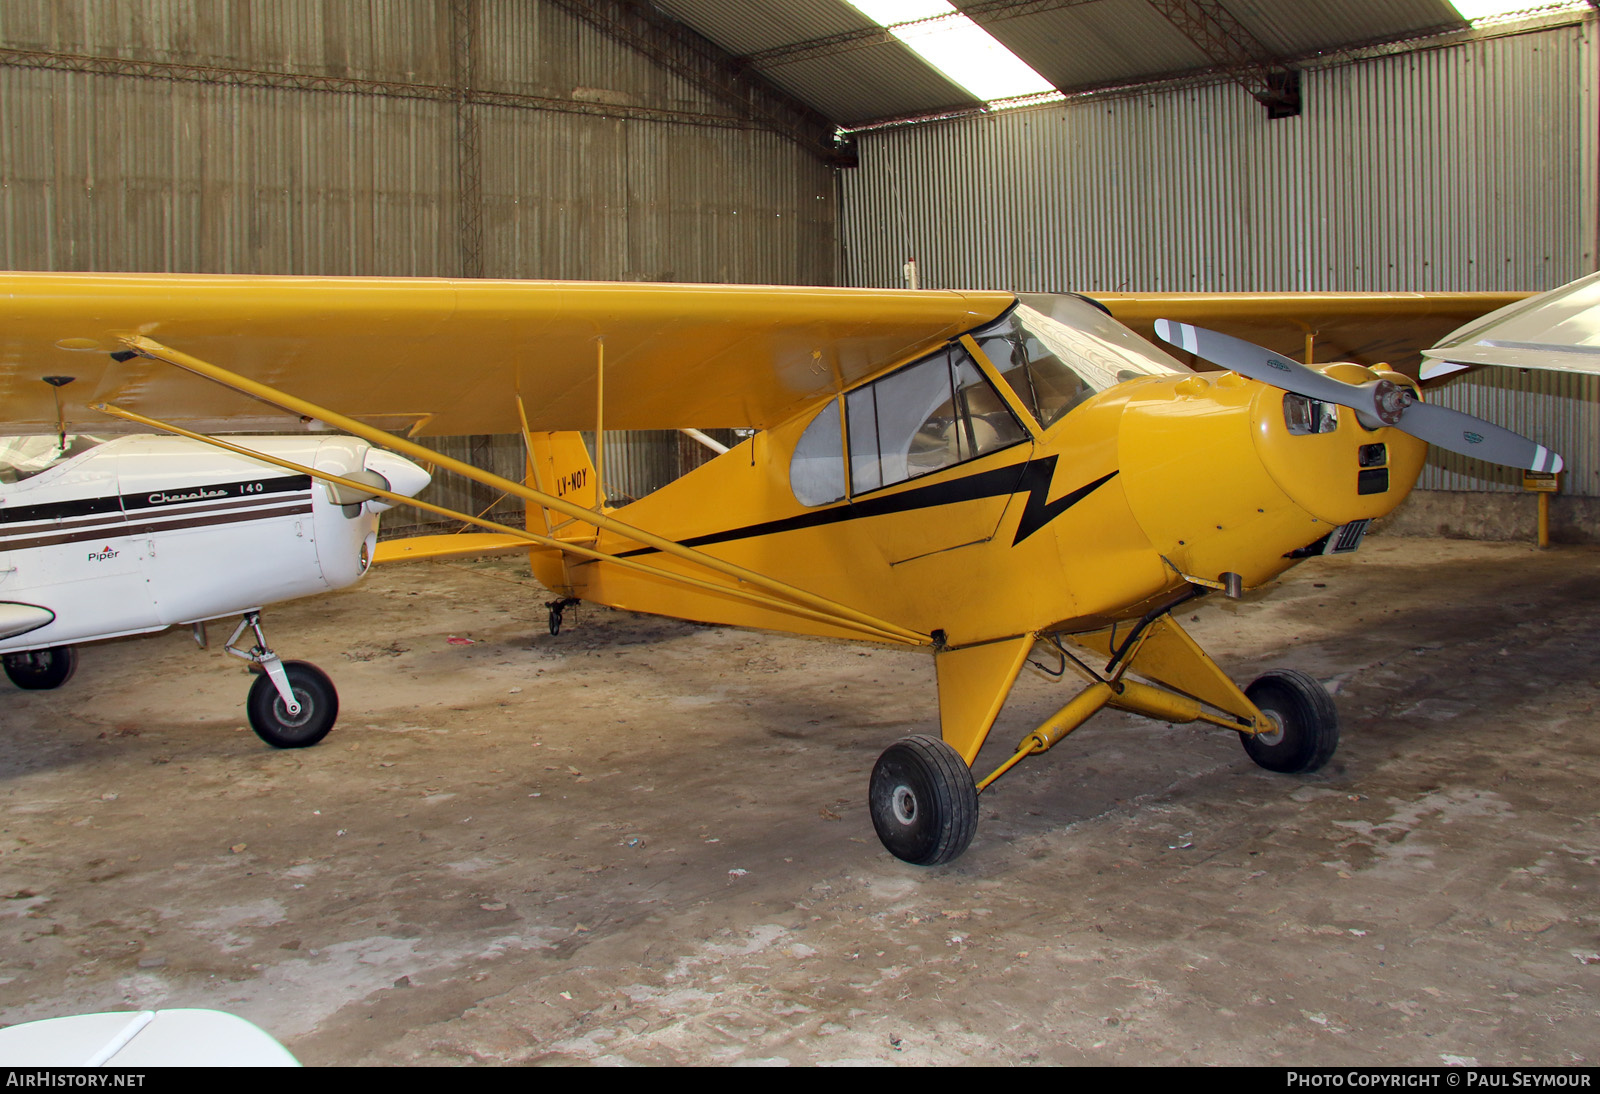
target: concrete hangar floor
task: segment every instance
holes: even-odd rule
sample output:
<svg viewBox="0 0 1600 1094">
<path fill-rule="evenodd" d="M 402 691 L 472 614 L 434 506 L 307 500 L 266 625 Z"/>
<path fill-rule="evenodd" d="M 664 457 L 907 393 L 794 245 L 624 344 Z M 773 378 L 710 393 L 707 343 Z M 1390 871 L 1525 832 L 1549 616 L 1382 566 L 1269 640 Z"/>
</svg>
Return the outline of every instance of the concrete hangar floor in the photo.
<svg viewBox="0 0 1600 1094">
<path fill-rule="evenodd" d="M 0 1023 L 99 1010 L 194 1006 L 229 1010 L 263 1025 L 308 1064 L 749 1063 L 1592 1063 L 1600 1037 L 1600 741 L 1600 586 L 1596 550 L 1373 537 L 1357 556 L 1310 562 L 1243 604 L 1204 601 L 1185 624 L 1239 680 L 1276 665 L 1306 669 L 1335 688 L 1344 738 L 1332 764 L 1313 777 L 1274 776 L 1250 762 L 1232 735 L 1107 713 L 985 794 L 976 842 L 953 866 L 926 870 L 894 861 L 875 840 L 863 798 L 873 759 L 893 738 L 935 728 L 932 663 L 913 653 L 733 631 L 585 608 L 549 637 L 539 590 L 514 561 L 393 566 L 346 594 L 279 607 L 267 619 L 277 648 L 328 668 L 342 691 L 341 723 L 318 748 L 273 752 L 243 726 L 243 667 L 177 633 L 92 646 L 61 692 L 8 693 L 0 758 Z M 985 770 L 1065 696 L 1061 685 L 1027 673 L 979 764 Z"/>
</svg>

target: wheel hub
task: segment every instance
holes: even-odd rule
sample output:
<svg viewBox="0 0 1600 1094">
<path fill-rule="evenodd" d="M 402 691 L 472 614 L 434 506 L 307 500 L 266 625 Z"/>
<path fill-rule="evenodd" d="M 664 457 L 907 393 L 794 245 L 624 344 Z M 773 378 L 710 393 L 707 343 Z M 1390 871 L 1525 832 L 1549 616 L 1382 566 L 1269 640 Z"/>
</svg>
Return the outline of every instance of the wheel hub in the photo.
<svg viewBox="0 0 1600 1094">
<path fill-rule="evenodd" d="M 314 714 L 313 705 L 306 693 L 297 687 L 293 692 L 296 700 L 300 706 L 300 712 L 291 716 L 286 705 L 281 697 L 275 699 L 272 712 L 282 725 L 288 728 L 299 728 L 307 724 Z"/>
<path fill-rule="evenodd" d="M 1266 718 L 1267 728 L 1258 729 L 1255 735 L 1257 741 L 1268 746 L 1275 746 L 1281 743 L 1284 738 L 1283 720 L 1278 713 L 1268 710 L 1261 711 Z"/>
<path fill-rule="evenodd" d="M 896 820 L 903 825 L 909 825 L 914 822 L 917 812 L 917 805 L 916 796 L 909 786 L 902 784 L 894 788 L 891 797 L 891 805 Z"/>
</svg>

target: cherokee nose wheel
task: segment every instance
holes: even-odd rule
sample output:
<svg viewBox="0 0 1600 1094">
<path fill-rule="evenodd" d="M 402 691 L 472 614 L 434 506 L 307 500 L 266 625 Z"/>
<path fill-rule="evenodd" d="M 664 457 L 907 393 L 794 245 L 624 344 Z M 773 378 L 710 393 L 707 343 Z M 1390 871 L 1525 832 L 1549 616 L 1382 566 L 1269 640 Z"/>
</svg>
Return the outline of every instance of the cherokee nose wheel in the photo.
<svg viewBox="0 0 1600 1094">
<path fill-rule="evenodd" d="M 248 720 L 252 728 L 262 740 L 276 748 L 299 748 L 314 745 L 323 739 L 334 725 L 338 711 L 337 692 L 328 676 L 310 663 L 290 660 L 282 664 L 300 711 L 292 715 L 270 679 L 265 673 L 257 677 L 250 689 L 246 704 Z"/>
<path fill-rule="evenodd" d="M 47 690 L 61 686 L 74 674 L 78 660 L 76 648 L 71 646 L 60 646 L 20 653 L 3 655 L 4 672 L 17 687 L 30 690 Z"/>
</svg>

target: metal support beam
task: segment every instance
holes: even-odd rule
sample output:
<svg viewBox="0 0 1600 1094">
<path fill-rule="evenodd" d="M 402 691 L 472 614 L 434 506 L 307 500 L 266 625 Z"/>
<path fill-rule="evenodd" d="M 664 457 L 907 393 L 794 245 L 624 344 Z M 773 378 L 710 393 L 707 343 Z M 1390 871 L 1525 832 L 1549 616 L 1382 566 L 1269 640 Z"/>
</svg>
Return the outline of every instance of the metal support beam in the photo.
<svg viewBox="0 0 1600 1094">
<path fill-rule="evenodd" d="M 1208 58 L 1266 107 L 1270 118 L 1290 117 L 1300 114 L 1299 73 L 1285 65 L 1217 0 L 1147 0 L 1150 4 L 1206 54 Z"/>
<path fill-rule="evenodd" d="M 617 41 L 623 43 L 737 111 L 739 115 L 783 135 L 826 162 L 832 162 L 835 156 L 833 123 L 783 91 L 750 74 L 733 57 L 697 33 L 649 5 L 631 0 L 548 0 L 553 4 Z"/>
<path fill-rule="evenodd" d="M 337 77 L 288 70 L 248 69 L 223 66 L 175 63 L 0 47 L 0 66 L 224 86 L 279 89 L 455 103 L 464 101 L 482 106 L 550 111 L 606 117 L 744 130 L 764 127 L 751 117 L 592 102 L 478 88 L 466 91 L 452 84 L 426 84 L 397 80 L 378 80 Z"/>
<path fill-rule="evenodd" d="M 458 93 L 456 101 L 458 238 L 461 277 L 472 278 L 483 277 L 481 163 L 477 112 L 471 98 L 474 82 L 477 12 L 477 0 L 452 0 L 450 15 L 452 38 L 452 70 Z"/>
</svg>

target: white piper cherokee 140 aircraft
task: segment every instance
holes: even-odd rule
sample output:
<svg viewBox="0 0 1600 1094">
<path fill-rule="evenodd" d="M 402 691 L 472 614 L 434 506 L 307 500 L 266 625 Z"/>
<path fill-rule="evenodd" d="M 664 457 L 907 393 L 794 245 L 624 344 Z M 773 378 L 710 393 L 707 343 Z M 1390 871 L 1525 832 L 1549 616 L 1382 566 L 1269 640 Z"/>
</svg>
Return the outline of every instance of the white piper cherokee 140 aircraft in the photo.
<svg viewBox="0 0 1600 1094">
<path fill-rule="evenodd" d="M 28 689 L 58 688 L 76 669 L 76 643 L 155 631 L 190 623 L 203 646 L 205 621 L 242 615 L 226 649 L 261 669 L 247 699 L 248 720 L 259 737 L 277 747 L 305 747 L 323 739 L 337 717 L 338 697 L 327 675 L 304 661 L 283 662 L 267 647 L 258 616 L 266 604 L 342 588 L 361 578 L 374 556 L 379 514 L 393 503 L 185 438 L 141 435 L 102 440 L 69 434 L 0 439 L 0 662 L 13 683 Z M 411 497 L 428 483 L 429 473 L 403 458 L 348 436 L 249 437 L 249 446 L 264 453 Z M 248 650 L 236 645 L 248 629 L 255 641 Z"/>
</svg>

